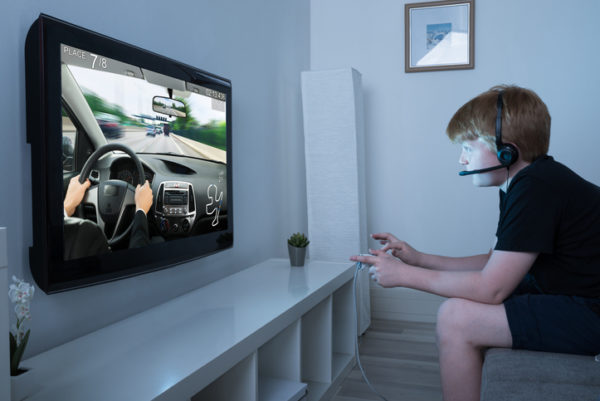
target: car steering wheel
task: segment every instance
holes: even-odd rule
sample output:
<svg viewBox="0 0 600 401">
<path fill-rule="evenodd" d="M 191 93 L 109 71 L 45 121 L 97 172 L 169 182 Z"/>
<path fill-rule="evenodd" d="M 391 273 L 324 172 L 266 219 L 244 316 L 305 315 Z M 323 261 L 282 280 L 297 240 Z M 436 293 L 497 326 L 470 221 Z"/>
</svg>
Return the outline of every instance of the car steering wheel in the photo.
<svg viewBox="0 0 600 401">
<path fill-rule="evenodd" d="M 121 224 L 122 219 L 127 206 L 135 205 L 135 187 L 127 182 L 120 180 L 113 179 L 104 181 L 92 186 L 87 190 L 82 203 L 89 203 L 94 205 L 96 210 L 97 223 L 103 232 L 107 224 L 114 225 L 113 233 L 108 238 L 108 244 L 112 245 L 120 241 L 129 234 L 133 226 L 133 219 L 129 224 L 125 231 L 117 236 L 117 230 Z M 143 185 L 145 178 L 143 167 L 140 160 L 134 151 L 127 146 L 117 143 L 110 143 L 100 147 L 88 158 L 83 167 L 79 177 L 79 182 L 83 184 L 91 172 L 93 166 L 99 158 L 108 152 L 118 150 L 127 154 L 134 161 L 138 174 L 137 184 Z"/>
</svg>

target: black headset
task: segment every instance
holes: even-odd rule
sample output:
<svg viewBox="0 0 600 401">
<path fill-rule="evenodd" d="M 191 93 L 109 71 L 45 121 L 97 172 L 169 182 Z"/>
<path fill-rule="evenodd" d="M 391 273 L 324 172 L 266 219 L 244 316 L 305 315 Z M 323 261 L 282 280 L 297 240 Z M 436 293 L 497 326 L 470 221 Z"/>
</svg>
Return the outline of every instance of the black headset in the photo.
<svg viewBox="0 0 600 401">
<path fill-rule="evenodd" d="M 518 150 L 514 145 L 510 144 L 506 144 L 502 142 L 502 122 L 503 100 L 503 91 L 499 91 L 497 101 L 497 114 L 495 128 L 496 141 L 497 153 L 497 157 L 499 161 L 503 167 L 508 167 L 516 162 L 518 158 Z"/>
<path fill-rule="evenodd" d="M 502 143 L 502 122 L 503 100 L 503 91 L 499 91 L 497 99 L 497 113 L 495 127 L 495 132 L 497 152 L 497 158 L 500 163 L 500 165 L 495 166 L 482 169 L 458 172 L 460 176 L 463 176 L 483 173 L 502 168 L 508 168 L 518 160 L 518 150 L 514 145 Z"/>
</svg>

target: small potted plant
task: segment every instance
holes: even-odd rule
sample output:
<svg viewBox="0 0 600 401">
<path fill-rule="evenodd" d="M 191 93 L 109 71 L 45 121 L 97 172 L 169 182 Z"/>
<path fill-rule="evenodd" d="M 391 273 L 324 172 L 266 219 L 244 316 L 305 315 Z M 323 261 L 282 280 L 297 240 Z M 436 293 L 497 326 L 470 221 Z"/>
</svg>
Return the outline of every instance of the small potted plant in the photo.
<svg viewBox="0 0 600 401">
<path fill-rule="evenodd" d="M 297 232 L 299 233 L 292 234 L 288 240 L 288 249 L 290 260 L 291 266 L 304 266 L 305 257 L 306 255 L 306 248 L 310 242 L 304 234 Z"/>
<path fill-rule="evenodd" d="M 17 401 L 22 400 L 39 390 L 39 386 L 32 377 L 32 370 L 24 367 L 20 366 L 21 360 L 29 339 L 30 333 L 30 329 L 25 328 L 25 322 L 31 319 L 30 310 L 30 304 L 35 291 L 35 287 L 13 276 L 12 278 L 13 282 L 9 287 L 8 295 L 14 306 L 14 310 L 17 319 L 15 324 L 12 325 L 9 335 L 10 343 L 10 363 L 11 399 Z"/>
<path fill-rule="evenodd" d="M 27 345 L 30 333 L 29 329 L 25 330 L 25 321 L 30 319 L 30 303 L 33 297 L 35 288 L 31 285 L 13 276 L 14 283 L 10 285 L 8 294 L 10 299 L 15 305 L 14 309 L 17 319 L 16 323 L 12 328 L 9 334 L 10 340 L 10 372 L 11 376 L 17 376 L 27 371 L 19 367 L 22 356 Z"/>
</svg>

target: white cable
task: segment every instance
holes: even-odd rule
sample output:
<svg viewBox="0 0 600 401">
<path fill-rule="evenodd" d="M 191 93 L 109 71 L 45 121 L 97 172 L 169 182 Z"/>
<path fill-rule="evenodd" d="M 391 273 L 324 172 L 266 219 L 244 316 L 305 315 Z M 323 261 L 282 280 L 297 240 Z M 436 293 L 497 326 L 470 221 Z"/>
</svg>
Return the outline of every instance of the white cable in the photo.
<svg viewBox="0 0 600 401">
<path fill-rule="evenodd" d="M 358 271 L 362 270 L 363 266 L 362 262 L 357 262 L 354 276 L 353 289 L 353 296 L 355 308 L 356 324 L 357 330 L 355 334 L 355 354 L 358 366 L 365 381 L 373 393 L 375 394 L 384 401 L 388 401 L 385 397 L 378 392 L 372 385 L 368 379 L 360 361 L 359 353 L 358 340 L 358 334 L 360 329 L 358 319 L 358 306 L 356 293 L 357 291 L 357 281 Z"/>
</svg>

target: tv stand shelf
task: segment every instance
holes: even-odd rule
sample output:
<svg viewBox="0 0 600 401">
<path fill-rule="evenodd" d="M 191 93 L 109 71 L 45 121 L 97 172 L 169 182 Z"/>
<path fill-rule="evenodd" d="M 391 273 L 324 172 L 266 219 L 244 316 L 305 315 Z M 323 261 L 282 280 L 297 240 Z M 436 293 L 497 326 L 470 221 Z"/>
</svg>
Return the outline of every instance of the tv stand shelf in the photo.
<svg viewBox="0 0 600 401">
<path fill-rule="evenodd" d="M 23 365 L 32 369 L 32 382 L 24 384 L 38 389 L 27 401 L 56 400 L 141 400 L 244 401 L 319 400 L 329 397 L 339 382 L 354 364 L 354 341 L 356 330 L 352 292 L 353 264 L 310 261 L 303 267 L 290 267 L 288 259 L 271 259 L 80 338 L 23 361 Z"/>
</svg>

